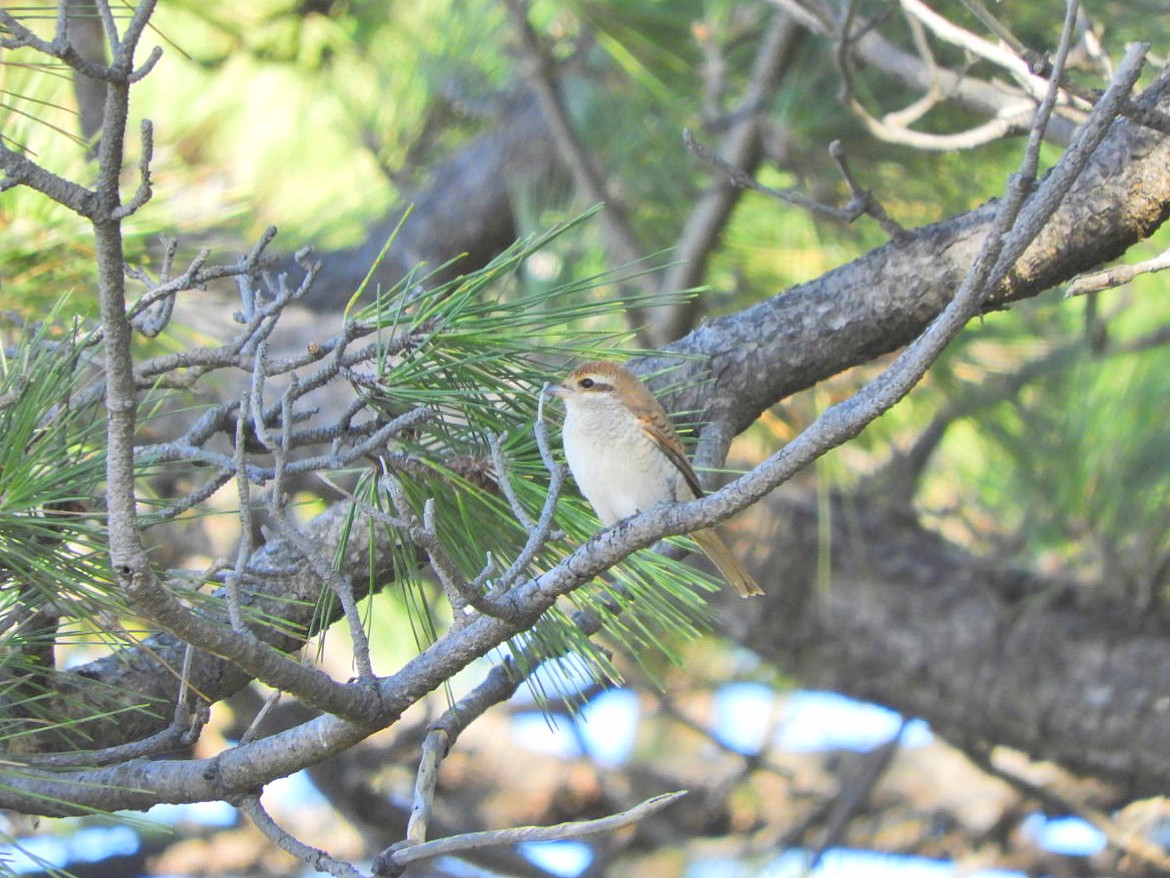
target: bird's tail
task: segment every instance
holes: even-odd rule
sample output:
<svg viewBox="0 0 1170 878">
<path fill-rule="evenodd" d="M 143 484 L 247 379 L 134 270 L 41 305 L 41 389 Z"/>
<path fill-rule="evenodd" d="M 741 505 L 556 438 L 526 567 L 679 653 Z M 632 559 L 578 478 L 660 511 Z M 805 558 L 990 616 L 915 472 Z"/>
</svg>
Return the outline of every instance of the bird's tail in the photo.
<svg viewBox="0 0 1170 878">
<path fill-rule="evenodd" d="M 711 529 L 702 529 L 691 534 L 703 552 L 716 567 L 730 586 L 743 598 L 764 594 L 763 590 L 735 556 L 715 531 Z"/>
</svg>

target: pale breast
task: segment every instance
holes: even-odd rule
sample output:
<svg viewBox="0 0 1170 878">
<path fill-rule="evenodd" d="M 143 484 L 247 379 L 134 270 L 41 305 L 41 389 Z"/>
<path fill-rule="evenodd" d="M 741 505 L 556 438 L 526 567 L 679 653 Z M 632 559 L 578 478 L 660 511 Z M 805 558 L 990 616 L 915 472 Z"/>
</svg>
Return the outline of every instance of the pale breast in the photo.
<svg viewBox="0 0 1170 878">
<path fill-rule="evenodd" d="M 626 412 L 602 411 L 568 411 L 563 434 L 565 454 L 578 486 L 603 523 L 607 525 L 663 502 L 691 498 L 691 493 L 679 471 L 643 431 L 635 418 Z"/>
</svg>

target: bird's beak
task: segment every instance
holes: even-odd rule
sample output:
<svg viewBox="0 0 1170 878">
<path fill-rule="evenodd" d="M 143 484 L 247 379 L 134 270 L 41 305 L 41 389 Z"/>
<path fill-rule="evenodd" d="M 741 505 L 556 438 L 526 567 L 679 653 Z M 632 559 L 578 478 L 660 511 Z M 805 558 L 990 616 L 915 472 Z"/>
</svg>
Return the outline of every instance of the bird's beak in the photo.
<svg viewBox="0 0 1170 878">
<path fill-rule="evenodd" d="M 542 394 L 544 395 L 562 398 L 566 395 L 566 390 L 563 385 L 559 384 L 547 383 L 542 387 Z"/>
</svg>

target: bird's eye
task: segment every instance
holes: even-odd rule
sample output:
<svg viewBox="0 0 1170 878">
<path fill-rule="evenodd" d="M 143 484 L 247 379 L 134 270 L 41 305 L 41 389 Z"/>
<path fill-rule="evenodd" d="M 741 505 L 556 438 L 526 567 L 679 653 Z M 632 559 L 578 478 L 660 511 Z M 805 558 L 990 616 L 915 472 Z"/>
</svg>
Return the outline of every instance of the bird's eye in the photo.
<svg viewBox="0 0 1170 878">
<path fill-rule="evenodd" d="M 591 378 L 586 377 L 579 381 L 579 386 L 584 389 L 589 389 L 595 387 L 595 381 Z"/>
</svg>

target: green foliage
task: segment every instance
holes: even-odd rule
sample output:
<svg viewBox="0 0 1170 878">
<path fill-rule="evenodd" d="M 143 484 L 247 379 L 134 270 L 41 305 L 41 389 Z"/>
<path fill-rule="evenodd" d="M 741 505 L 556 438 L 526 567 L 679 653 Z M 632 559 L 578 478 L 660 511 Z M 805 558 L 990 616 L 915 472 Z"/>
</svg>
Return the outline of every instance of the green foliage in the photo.
<svg viewBox="0 0 1170 878">
<path fill-rule="evenodd" d="M 1163 276 L 1146 276 L 1135 282 L 1132 288 L 1102 292 L 1097 302 L 1033 301 L 970 330 L 933 370 L 929 385 L 918 395 L 916 415 L 897 413 L 880 429 L 909 428 L 942 408 L 957 415 L 931 465 L 921 498 L 937 526 L 986 550 L 1013 555 L 1023 564 L 1045 566 L 1143 604 L 1164 594 L 1170 583 L 1170 462 L 1167 458 L 1163 413 L 1170 396 L 1164 364 L 1166 353 L 1156 331 L 1170 319 Z M 1136 249 L 1133 260 L 1151 256 L 1164 246 L 1156 239 Z"/>
<path fill-rule="evenodd" d="M 93 275 L 93 252 L 86 224 L 60 206 L 30 190 L 18 186 L 0 195 L 0 233 L 4 240 L 0 252 L 0 307 L 17 310 L 32 319 L 50 312 L 63 294 L 90 286 Z M 65 105 L 69 79 L 61 68 L 27 65 L 32 56 L 26 52 L 6 52 L 0 55 L 0 137 L 8 148 L 24 151 L 52 171 L 67 177 L 85 176 L 84 146 L 76 132 L 78 128 L 75 111 Z M 85 308 L 85 296 L 74 297 L 73 306 Z"/>
<path fill-rule="evenodd" d="M 9 682 L 0 696 L 6 707 L 0 737 L 8 748 L 18 747 L 16 737 L 54 726 L 54 690 L 44 688 L 46 672 L 52 669 L 57 644 L 67 651 L 112 643 L 128 636 L 119 623 L 126 610 L 106 560 L 104 514 L 99 501 L 105 471 L 104 426 L 92 403 L 83 405 L 73 399 L 84 377 L 93 339 L 59 325 L 60 311 L 50 313 L 46 322 L 7 333 L 6 345 L 0 352 L 0 529 L 0 617 L 23 620 L 6 628 L 0 647 L 0 677 Z"/>
<path fill-rule="evenodd" d="M 1065 567 L 1118 592 L 1147 600 L 1170 585 L 1170 474 L 1166 461 L 1166 439 L 1163 420 L 1150 414 L 1164 410 L 1170 400 L 1170 388 L 1161 351 L 1095 358 L 1084 352 L 1067 367 L 1043 376 L 1016 397 L 1004 401 L 979 422 L 978 433 L 965 436 L 965 446 L 983 462 L 976 484 L 981 505 L 991 519 L 1012 524 L 1017 539 L 1023 539 L 1030 553 L 1046 554 Z"/>
<path fill-rule="evenodd" d="M 71 398 L 78 385 L 81 360 L 88 340 L 55 325 L 56 314 L 50 314 L 48 321 L 20 334 L 14 349 L 0 353 L 1 394 L 5 404 L 0 409 L 0 536 L 5 575 L 37 589 L 46 601 L 73 597 L 86 602 L 90 594 L 70 595 L 75 589 L 64 587 L 74 578 L 61 576 L 67 572 L 80 574 L 78 580 L 94 576 L 94 527 L 101 522 L 100 510 L 91 508 L 104 472 L 103 425 L 92 410 L 76 405 Z"/>
<path fill-rule="evenodd" d="M 156 160 L 158 216 L 146 210 L 144 220 L 161 226 L 179 221 L 224 232 L 226 225 L 215 203 L 189 198 L 192 174 L 209 190 L 221 190 L 229 203 L 238 233 L 252 238 L 271 223 L 279 225 L 287 238 L 333 248 L 356 243 L 369 222 L 381 216 L 415 181 L 420 167 L 481 129 L 496 88 L 504 84 L 507 63 L 499 41 L 491 38 L 499 30 L 503 12 L 494 1 L 444 2 L 395 5 L 391 15 L 383 5 L 338 3 L 311 6 L 276 2 L 252 4 L 185 2 L 162 4 L 154 21 L 167 53 L 157 70 L 138 86 L 135 108 L 166 134 Z"/>
</svg>

